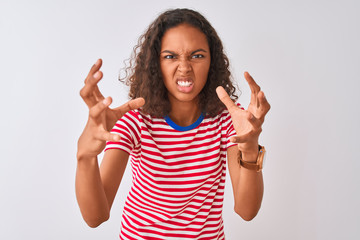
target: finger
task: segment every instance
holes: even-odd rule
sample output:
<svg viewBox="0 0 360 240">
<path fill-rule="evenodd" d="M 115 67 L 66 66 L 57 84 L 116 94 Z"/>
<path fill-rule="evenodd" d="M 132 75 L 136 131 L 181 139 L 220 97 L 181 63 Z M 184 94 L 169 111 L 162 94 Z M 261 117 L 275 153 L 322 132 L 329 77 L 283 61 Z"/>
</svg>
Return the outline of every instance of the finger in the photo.
<svg viewBox="0 0 360 240">
<path fill-rule="evenodd" d="M 240 136 L 240 135 L 233 136 L 230 138 L 230 142 L 235 143 L 242 143 L 249 142 L 249 139 L 251 139 L 257 136 L 259 136 L 262 130 L 261 128 L 258 129 L 249 131 L 249 132 Z"/>
<path fill-rule="evenodd" d="M 144 98 L 138 98 L 131 100 L 124 104 L 119 107 L 118 107 L 114 109 L 116 114 L 118 118 L 122 117 L 125 113 L 131 110 L 137 109 L 141 107 L 145 104 L 145 102 Z"/>
<path fill-rule="evenodd" d="M 244 75 L 245 78 L 248 83 L 251 90 L 251 103 L 256 104 L 257 104 L 257 94 L 260 90 L 261 89 L 259 85 L 255 82 L 251 75 L 247 72 L 245 72 Z"/>
<path fill-rule="evenodd" d="M 247 72 L 244 73 L 245 78 L 247 81 L 250 87 L 252 93 L 258 93 L 260 91 L 260 87 L 255 81 L 251 75 Z"/>
<path fill-rule="evenodd" d="M 246 117 L 247 119 L 253 127 L 253 129 L 257 129 L 261 128 L 262 122 L 262 121 L 255 116 L 250 112 L 248 111 L 243 111 L 246 113 Z"/>
<path fill-rule="evenodd" d="M 218 97 L 224 105 L 225 105 L 229 112 L 230 112 L 235 108 L 237 108 L 236 104 L 232 101 L 228 94 L 223 87 L 220 86 L 216 88 L 216 92 Z"/>
<path fill-rule="evenodd" d="M 83 99 L 88 106 L 89 108 L 93 106 L 99 101 L 104 99 L 104 98 L 100 92 L 97 85 L 100 80 L 102 79 L 103 75 L 104 74 L 100 71 L 97 71 L 92 77 L 88 77 L 84 87 L 81 89 L 80 94 Z"/>
<path fill-rule="evenodd" d="M 97 85 L 95 85 L 94 89 L 94 93 L 97 100 L 100 101 L 104 99 L 105 98 L 101 92 L 100 91 Z"/>
<path fill-rule="evenodd" d="M 265 96 L 264 92 L 262 91 L 261 90 L 258 94 L 259 108 L 260 114 L 261 116 L 259 117 L 264 118 L 266 114 L 267 114 L 271 107 Z"/>
<path fill-rule="evenodd" d="M 102 59 L 98 59 L 95 63 L 91 68 L 84 82 L 85 83 L 87 82 L 88 78 L 92 76 L 101 68 L 102 64 Z"/>
<path fill-rule="evenodd" d="M 240 135 L 233 136 L 230 138 L 230 142 L 235 143 L 244 143 L 248 141 L 250 136 L 252 135 L 252 132 L 249 132 L 249 133 L 239 136 Z"/>
<path fill-rule="evenodd" d="M 80 90 L 80 95 L 88 107 L 90 108 L 96 104 L 97 102 L 94 94 L 92 94 L 92 90 L 90 86 L 86 85 Z"/>
<path fill-rule="evenodd" d="M 112 101 L 111 97 L 108 97 L 103 100 L 104 101 L 99 101 L 97 104 L 90 108 L 89 113 L 90 117 L 94 119 L 95 120 L 99 117 L 102 112 L 110 105 Z"/>
<path fill-rule="evenodd" d="M 119 135 L 115 134 L 113 134 L 104 130 L 104 131 L 99 132 L 94 136 L 98 139 L 104 141 L 118 141 L 122 138 Z"/>
<path fill-rule="evenodd" d="M 104 98 L 103 94 L 100 91 L 97 85 L 99 81 L 103 78 L 103 72 L 99 70 L 92 75 L 93 76 L 89 75 L 89 80 L 91 85 L 92 83 L 94 87 L 93 92 L 97 101 L 103 100 Z M 102 64 L 102 60 L 100 66 L 100 68 Z"/>
</svg>

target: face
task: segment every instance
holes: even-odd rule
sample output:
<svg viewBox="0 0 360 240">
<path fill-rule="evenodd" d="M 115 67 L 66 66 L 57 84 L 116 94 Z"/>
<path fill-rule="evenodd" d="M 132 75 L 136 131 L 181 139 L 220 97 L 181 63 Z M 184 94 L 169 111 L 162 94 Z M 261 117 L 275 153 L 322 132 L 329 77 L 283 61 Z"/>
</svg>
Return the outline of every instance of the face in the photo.
<svg viewBox="0 0 360 240">
<path fill-rule="evenodd" d="M 211 59 L 209 47 L 205 34 L 193 26 L 186 24 L 182 24 L 166 31 L 161 41 L 160 64 L 162 74 L 164 83 L 168 91 L 169 100 L 172 105 L 178 103 L 185 102 L 197 104 L 198 102 L 198 95 L 206 83 Z"/>
</svg>

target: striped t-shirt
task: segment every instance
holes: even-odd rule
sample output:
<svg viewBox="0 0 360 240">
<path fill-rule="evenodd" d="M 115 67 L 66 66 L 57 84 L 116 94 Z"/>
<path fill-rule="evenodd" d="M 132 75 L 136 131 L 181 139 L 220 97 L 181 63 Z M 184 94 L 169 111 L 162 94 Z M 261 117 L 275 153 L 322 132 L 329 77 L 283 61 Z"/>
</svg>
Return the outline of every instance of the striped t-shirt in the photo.
<svg viewBox="0 0 360 240">
<path fill-rule="evenodd" d="M 195 123 L 187 127 L 178 126 L 168 118 L 156 118 L 134 109 L 125 114 L 115 125 L 111 133 L 118 133 L 122 139 L 118 142 L 108 142 L 105 150 L 112 149 L 120 149 L 130 154 L 130 161 L 132 169 L 132 185 L 126 200 L 122 217 L 120 239 L 208 239 L 225 239 L 224 233 L 222 214 L 226 169 L 226 151 L 228 147 L 235 145 L 228 140 L 235 134 L 230 116 L 227 110 L 214 117 L 201 116 Z"/>
</svg>

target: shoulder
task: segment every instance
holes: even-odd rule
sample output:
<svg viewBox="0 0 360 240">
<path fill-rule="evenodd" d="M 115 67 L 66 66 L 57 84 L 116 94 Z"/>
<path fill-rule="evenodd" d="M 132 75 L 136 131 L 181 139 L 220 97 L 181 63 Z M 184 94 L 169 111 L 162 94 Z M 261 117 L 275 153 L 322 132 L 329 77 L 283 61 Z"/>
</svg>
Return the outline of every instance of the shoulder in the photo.
<svg viewBox="0 0 360 240">
<path fill-rule="evenodd" d="M 156 117 L 146 112 L 145 112 L 140 108 L 141 109 L 132 110 L 127 113 L 124 117 L 127 116 L 128 120 L 129 119 L 141 129 L 151 129 L 155 128 L 155 129 L 159 128 L 163 128 L 166 124 L 165 119 L 162 117 Z"/>
<path fill-rule="evenodd" d="M 131 110 L 125 113 L 116 123 L 114 127 L 114 129 L 120 128 L 123 129 L 127 129 L 133 131 L 138 130 L 136 131 L 140 131 L 142 120 L 143 118 L 139 110 L 135 109 L 136 110 Z"/>
<path fill-rule="evenodd" d="M 125 113 L 118 121 L 124 121 L 126 122 L 131 121 L 142 122 L 143 116 L 144 115 L 140 109 L 134 109 L 136 110 L 131 110 Z"/>
</svg>

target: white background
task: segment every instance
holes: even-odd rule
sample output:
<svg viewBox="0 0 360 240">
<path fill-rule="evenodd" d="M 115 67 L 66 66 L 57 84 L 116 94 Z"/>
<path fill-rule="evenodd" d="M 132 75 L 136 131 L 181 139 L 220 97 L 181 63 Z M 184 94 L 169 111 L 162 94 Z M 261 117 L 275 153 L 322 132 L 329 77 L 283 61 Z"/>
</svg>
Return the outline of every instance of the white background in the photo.
<svg viewBox="0 0 360 240">
<path fill-rule="evenodd" d="M 31 1 L 1 0 L 0 5 L 0 112 L 1 153 L 0 180 L 0 239 L 118 239 L 123 202 L 130 185 L 130 173 L 128 168 L 112 209 L 110 220 L 96 229 L 88 228 L 80 214 L 75 197 L 74 182 L 76 166 L 76 142 L 87 120 L 87 109 L 79 95 L 85 76 L 97 58 L 102 57 L 104 77 L 100 87 L 104 94 L 113 97 L 115 106 L 127 101 L 127 90 L 116 78 L 140 35 L 160 12 L 172 7 L 188 7 L 202 12 L 218 31 L 231 62 L 232 73 L 242 92 L 240 102 L 246 106 L 249 101 L 249 90 L 242 75 L 244 71 L 249 71 L 265 92 L 272 106 L 264 124 L 261 142 L 269 150 L 264 171 L 265 191 L 262 208 L 254 221 L 245 222 L 234 213 L 230 182 L 227 178 L 224 208 L 225 234 L 228 239 L 360 239 L 359 147 L 360 99 L 359 95 L 360 79 L 360 5 L 359 1 L 316 1 L 312 0 L 292 1 L 211 1 L 207 0 L 187 1 L 69 1 Z"/>
</svg>

